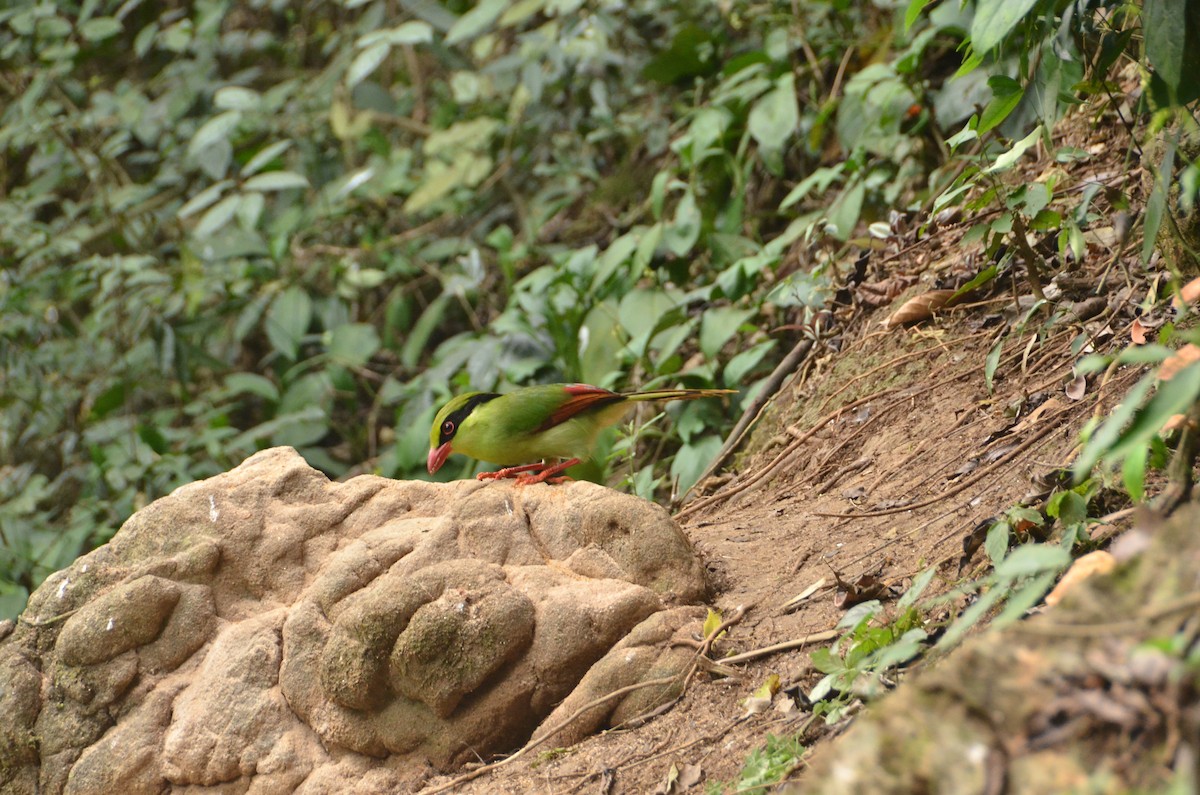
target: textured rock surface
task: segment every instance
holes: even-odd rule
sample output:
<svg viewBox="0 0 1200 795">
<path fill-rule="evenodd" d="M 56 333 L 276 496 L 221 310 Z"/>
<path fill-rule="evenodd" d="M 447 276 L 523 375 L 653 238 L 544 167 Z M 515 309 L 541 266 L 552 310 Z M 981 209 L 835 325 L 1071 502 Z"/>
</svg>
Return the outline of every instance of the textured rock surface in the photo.
<svg viewBox="0 0 1200 795">
<path fill-rule="evenodd" d="M 519 746 L 603 657 L 571 703 L 587 703 L 607 682 L 626 683 L 659 675 L 684 659 L 661 644 L 703 616 L 703 610 L 668 607 L 705 598 L 705 570 L 683 535 L 660 507 L 589 483 L 518 488 L 509 484 L 397 482 L 369 476 L 332 484 L 288 448 L 259 453 L 229 473 L 182 488 L 133 516 L 111 542 L 46 580 L 0 649 L 0 792 L 87 793 L 187 791 L 332 793 L 414 790 L 428 770 Z M 610 704 L 588 727 L 655 706 L 637 690 L 638 700 Z"/>
</svg>

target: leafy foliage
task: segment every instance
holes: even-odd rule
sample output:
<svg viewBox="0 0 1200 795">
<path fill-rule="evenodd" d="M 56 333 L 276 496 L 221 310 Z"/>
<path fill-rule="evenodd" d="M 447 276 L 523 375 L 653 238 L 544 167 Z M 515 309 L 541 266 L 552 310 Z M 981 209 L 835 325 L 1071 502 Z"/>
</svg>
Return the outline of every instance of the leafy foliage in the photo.
<svg viewBox="0 0 1200 795">
<path fill-rule="evenodd" d="M 728 789 L 718 782 L 710 782 L 706 787 L 706 792 L 710 795 L 719 795 L 724 792 L 751 793 L 757 794 L 769 792 L 771 786 L 779 783 L 790 773 L 801 764 L 806 750 L 797 738 L 768 734 L 763 747 L 751 752 L 744 764 L 737 781 Z"/>
<path fill-rule="evenodd" d="M 870 4 L 744 0 L 718 5 L 641 0 L 631 3 L 357 0 L 306 9 L 206 0 L 171 5 L 17 0 L 0 12 L 2 190 L 0 197 L 1 466 L 0 609 L 11 614 L 43 576 L 110 535 L 132 511 L 183 483 L 224 470 L 259 448 L 288 443 L 333 477 L 369 470 L 393 477 L 420 476 L 431 412 L 452 392 L 542 381 L 579 380 L 619 387 L 677 384 L 742 388 L 734 416 L 789 344 L 777 327 L 798 328 L 825 302 L 839 262 L 850 257 L 864 224 L 887 235 L 889 212 L 1004 200 L 1007 217 L 979 232 L 996 251 L 1019 227 L 1062 229 L 1063 247 L 1077 244 L 1089 209 L 1058 210 L 1053 182 L 1013 190 L 1002 175 L 1080 96 L 1105 90 L 1107 72 L 1127 51 L 1136 20 L 1125 6 L 1027 2 Z M 591 478 L 620 478 L 641 495 L 680 493 L 703 471 L 730 419 L 708 401 L 667 409 L 671 419 L 610 439 Z M 1147 41 L 1155 76 L 1178 102 L 1190 92 L 1185 45 L 1196 30 L 1189 2 L 1182 27 Z M 1161 164 L 1160 184 L 1196 165 L 1170 151 Z M 1164 4 L 1147 4 L 1146 15 L 1176 13 Z M 1158 218 L 1171 210 L 1164 187 Z"/>
</svg>

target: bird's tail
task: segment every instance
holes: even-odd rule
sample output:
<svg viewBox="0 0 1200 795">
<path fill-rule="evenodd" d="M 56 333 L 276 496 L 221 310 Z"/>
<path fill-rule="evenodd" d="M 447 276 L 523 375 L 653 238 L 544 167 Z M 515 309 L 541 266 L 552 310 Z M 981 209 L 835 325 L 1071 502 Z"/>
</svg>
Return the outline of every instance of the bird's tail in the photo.
<svg viewBox="0 0 1200 795">
<path fill-rule="evenodd" d="M 729 394 L 734 394 L 738 390 L 722 389 L 666 389 L 639 392 L 623 393 L 623 397 L 631 401 L 655 401 L 692 400 Z"/>
</svg>

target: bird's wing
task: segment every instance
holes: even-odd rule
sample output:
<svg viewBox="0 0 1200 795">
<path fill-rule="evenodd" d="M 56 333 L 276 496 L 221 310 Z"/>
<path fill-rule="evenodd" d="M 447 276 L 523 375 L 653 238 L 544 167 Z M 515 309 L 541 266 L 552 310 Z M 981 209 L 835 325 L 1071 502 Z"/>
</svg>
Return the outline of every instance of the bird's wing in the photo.
<svg viewBox="0 0 1200 795">
<path fill-rule="evenodd" d="M 550 413 L 550 417 L 537 429 L 541 431 L 546 430 L 562 423 L 586 411 L 625 400 L 625 396 L 603 388 L 580 384 L 570 384 L 563 388 L 567 396 L 564 402 Z"/>
</svg>

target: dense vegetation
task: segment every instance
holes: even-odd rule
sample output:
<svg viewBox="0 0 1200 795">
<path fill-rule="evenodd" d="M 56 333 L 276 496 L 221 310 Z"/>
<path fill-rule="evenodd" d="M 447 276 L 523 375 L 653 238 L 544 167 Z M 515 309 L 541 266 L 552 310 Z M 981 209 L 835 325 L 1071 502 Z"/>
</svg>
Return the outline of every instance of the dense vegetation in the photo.
<svg viewBox="0 0 1200 795">
<path fill-rule="evenodd" d="M 533 0 L 352 0 L 325 4 L 16 0 L 0 12 L 0 262 L 0 615 L 14 614 L 42 577 L 109 536 L 132 512 L 178 485 L 228 468 L 258 448 L 287 443 L 332 477 L 370 470 L 391 477 L 422 477 L 428 423 L 436 406 L 453 392 L 563 379 L 624 388 L 674 384 L 739 388 L 735 411 L 748 404 L 765 375 L 811 324 L 857 251 L 891 235 L 897 221 L 968 202 L 1009 208 L 977 233 L 997 253 L 1016 224 L 1058 230 L 1065 251 L 1090 221 L 1087 196 L 1071 214 L 1048 209 L 1054 186 L 1006 188 L 997 176 L 1080 98 L 1107 91 L 1116 71 L 1143 60 L 1137 7 L 1096 2 L 720 2 Z M 693 483 L 719 448 L 731 418 L 704 400 L 671 410 L 672 423 L 644 422 L 609 440 L 592 477 L 616 480 L 644 495 L 678 495 Z M 1197 3 L 1148 2 L 1143 13 L 1157 17 L 1142 115 L 1158 109 L 1157 126 L 1188 127 L 1180 107 L 1197 96 Z M 1172 147 L 1163 159 L 1157 230 L 1177 171 L 1183 186 L 1170 205 L 1191 210 L 1199 172 Z"/>
</svg>

